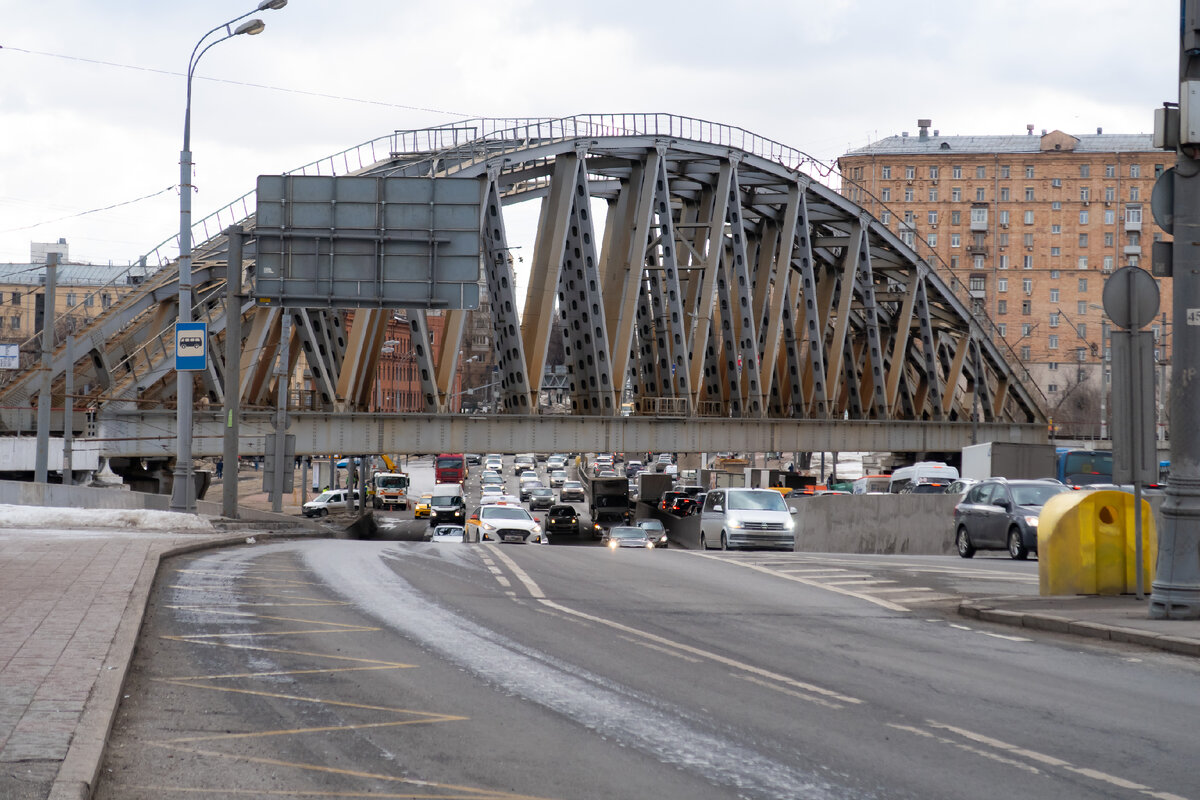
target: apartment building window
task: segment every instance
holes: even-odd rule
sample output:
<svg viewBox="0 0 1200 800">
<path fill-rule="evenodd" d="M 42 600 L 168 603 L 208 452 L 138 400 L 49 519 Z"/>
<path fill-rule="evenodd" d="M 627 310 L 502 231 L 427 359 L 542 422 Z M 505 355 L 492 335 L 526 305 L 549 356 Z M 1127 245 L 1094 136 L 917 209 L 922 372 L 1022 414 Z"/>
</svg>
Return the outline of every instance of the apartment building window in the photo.
<svg viewBox="0 0 1200 800">
<path fill-rule="evenodd" d="M 960 202 L 962 198 L 962 192 L 961 187 L 952 187 L 951 196 L 951 202 Z"/>
<path fill-rule="evenodd" d="M 1086 340 L 1087 336 L 1087 330 L 1086 323 L 1079 323 L 1076 328 L 1079 337 Z"/>
<path fill-rule="evenodd" d="M 1010 217 L 1010 212 L 1007 210 L 1000 210 L 998 220 L 1001 225 L 1007 227 L 1009 223 Z"/>
<path fill-rule="evenodd" d="M 985 291 L 986 287 L 985 284 L 986 280 L 984 276 L 971 276 L 969 279 L 969 290 L 975 292 Z"/>
<path fill-rule="evenodd" d="M 77 298 L 75 293 L 69 292 L 66 296 L 66 303 L 67 307 L 74 307 L 77 302 Z"/>
<path fill-rule="evenodd" d="M 107 309 L 111 307 L 112 303 L 112 297 L 107 293 L 101 294 L 101 304 L 102 308 Z"/>
<path fill-rule="evenodd" d="M 1060 323 L 1060 316 L 1057 312 L 1053 312 L 1049 314 L 1048 321 L 1049 327 L 1054 328 L 1059 327 Z"/>
<path fill-rule="evenodd" d="M 1076 349 L 1076 358 L 1078 362 L 1082 362 L 1086 361 L 1086 356 L 1087 352 L 1086 348 L 1080 347 Z"/>
<path fill-rule="evenodd" d="M 977 297 L 971 297 L 972 313 L 976 315 L 981 315 L 985 313 L 984 300 L 985 299 Z"/>
<path fill-rule="evenodd" d="M 928 212 L 927 218 L 930 225 L 936 225 L 938 222 L 938 211 L 932 210 Z"/>
<path fill-rule="evenodd" d="M 1061 188 L 1062 182 L 1060 178 L 1053 178 L 1051 181 L 1051 186 L 1055 188 Z"/>
<path fill-rule="evenodd" d="M 1113 271 L 1114 260 L 1114 256 L 1104 256 L 1102 266 L 1104 272 L 1109 273 Z"/>
<path fill-rule="evenodd" d="M 891 179 L 891 166 L 882 166 L 882 179 L 887 180 Z"/>
<path fill-rule="evenodd" d="M 1140 178 L 1140 165 L 1136 164 L 1130 164 L 1130 178 Z"/>
<path fill-rule="evenodd" d="M 961 246 L 961 235 L 957 233 L 952 233 L 950 237 L 950 246 L 953 248 L 957 248 Z"/>
<path fill-rule="evenodd" d="M 89 294 L 84 297 L 83 305 L 87 308 L 90 308 L 94 306 L 94 294 Z"/>
<path fill-rule="evenodd" d="M 1080 168 L 1080 178 L 1090 178 L 1090 165 L 1086 164 L 1081 164 L 1079 170 Z"/>
<path fill-rule="evenodd" d="M 1056 235 L 1061 233 L 1061 225 L 1057 224 L 1052 224 L 1051 226 L 1050 233 Z"/>
<path fill-rule="evenodd" d="M 1025 169 L 1025 176 L 1028 180 L 1034 178 L 1034 165 L 1026 165 L 1024 169 Z"/>
<path fill-rule="evenodd" d="M 929 179 L 938 179 L 939 175 L 939 166 L 929 166 Z"/>
<path fill-rule="evenodd" d="M 1140 201 L 1140 187 L 1134 186 L 1130 188 L 1130 201 L 1135 202 Z"/>
<path fill-rule="evenodd" d="M 1139 206 L 1135 207 L 1126 207 L 1125 219 L 1127 223 L 1142 223 L 1142 208 Z"/>
<path fill-rule="evenodd" d="M 1023 292 L 1027 295 L 1031 294 L 1033 290 L 1033 280 L 1030 278 L 1022 279 L 1022 286 Z"/>
<path fill-rule="evenodd" d="M 1049 295 L 1050 302 L 1056 303 L 1060 301 L 1059 300 L 1060 290 L 1057 288 L 1051 288 L 1050 291 L 1050 297 Z"/>
<path fill-rule="evenodd" d="M 998 243 L 1001 248 L 1007 247 L 1009 243 L 1009 235 L 1006 231 L 998 235 Z M 1007 224 L 1004 225 L 1007 227 Z"/>
<path fill-rule="evenodd" d="M 19 330 L 21 327 L 21 316 L 12 316 L 10 320 L 10 328 L 13 330 Z"/>
<path fill-rule="evenodd" d="M 911 180 L 915 178 L 915 166 L 905 166 L 905 178 Z"/>
<path fill-rule="evenodd" d="M 1163 164 L 1154 164 L 1154 174 L 1156 178 L 1161 176 L 1163 172 Z"/>
<path fill-rule="evenodd" d="M 1034 187 L 1025 187 L 1024 194 L 1025 192 L 1025 201 L 1030 202 L 1034 201 Z"/>
<path fill-rule="evenodd" d="M 1060 271 L 1057 269 L 1052 269 L 1049 273 L 1049 277 L 1053 280 L 1057 280 L 1060 276 Z"/>
<path fill-rule="evenodd" d="M 1008 289 L 1008 278 L 999 278 L 997 284 L 997 291 L 1002 293 L 1006 293 Z"/>
<path fill-rule="evenodd" d="M 891 198 L 891 192 L 890 188 L 883 188 L 881 191 L 881 198 L 882 202 L 890 202 Z"/>
<path fill-rule="evenodd" d="M 1115 165 L 1109 164 L 1105 166 L 1105 178 L 1112 178 L 1116 176 L 1116 169 Z"/>
<path fill-rule="evenodd" d="M 1033 269 L 1033 258 L 1030 254 L 1023 257 L 1023 269 L 1028 270 Z"/>
<path fill-rule="evenodd" d="M 962 179 L 962 169 L 961 165 L 957 165 L 952 167 L 952 178 L 957 179 Z"/>
<path fill-rule="evenodd" d="M 1088 262 L 1088 258 L 1086 255 L 1078 256 L 1078 269 L 1083 270 L 1087 269 Z"/>
<path fill-rule="evenodd" d="M 938 202 L 938 189 L 935 187 L 930 187 L 928 194 L 929 202 Z"/>
<path fill-rule="evenodd" d="M 1051 211 L 1060 211 L 1062 207 L 1062 203 L 1059 201 L 1052 201 L 1051 206 Z"/>
<path fill-rule="evenodd" d="M 976 179 L 986 179 L 986 168 L 983 166 L 976 166 Z"/>
<path fill-rule="evenodd" d="M 12 292 L 10 301 L 12 305 L 21 305 L 21 292 Z"/>
<path fill-rule="evenodd" d="M 904 190 L 904 202 L 913 202 L 914 195 L 912 187 L 906 187 Z"/>
<path fill-rule="evenodd" d="M 1058 392 L 1058 384 L 1048 384 L 1047 388 L 1049 393 L 1054 394 Z"/>
<path fill-rule="evenodd" d="M 880 220 L 882 224 L 886 226 L 890 224 L 891 215 L 890 211 L 885 210 L 881 212 Z"/>
<path fill-rule="evenodd" d="M 914 232 L 910 229 L 903 229 L 900 233 L 901 239 L 904 244 L 910 247 L 912 247 L 914 243 Z"/>
<path fill-rule="evenodd" d="M 951 255 L 950 265 L 952 270 L 958 269 L 960 261 L 959 260 L 959 256 L 955 255 Z"/>
<path fill-rule="evenodd" d="M 1079 222 L 1081 225 L 1085 225 L 1089 223 L 1089 213 L 1087 209 L 1082 209 L 1079 213 Z"/>
<path fill-rule="evenodd" d="M 1111 202 L 1115 201 L 1116 197 L 1116 192 L 1115 187 L 1111 186 L 1106 186 L 1104 190 L 1105 194 L 1104 198 L 1106 202 Z"/>
<path fill-rule="evenodd" d="M 1090 202 L 1090 187 L 1080 187 L 1080 198 L 1081 202 Z"/>
<path fill-rule="evenodd" d="M 1021 328 L 1022 337 L 1031 335 L 1033 326 L 1029 323 L 1022 323 Z"/>
<path fill-rule="evenodd" d="M 1031 348 L 1028 346 L 1022 346 L 1020 349 L 1020 358 L 1025 361 L 1031 360 Z"/>
<path fill-rule="evenodd" d="M 1031 233 L 1024 233 L 1023 236 L 1023 242 L 1024 246 L 1028 247 L 1032 247 L 1034 243 L 1034 235 Z"/>
<path fill-rule="evenodd" d="M 930 233 L 927 237 L 927 241 L 930 248 L 936 248 L 938 243 L 938 237 L 937 233 Z"/>
<path fill-rule="evenodd" d="M 1088 281 L 1086 278 L 1079 278 L 1078 281 L 1078 292 L 1083 293 L 1087 291 Z"/>
<path fill-rule="evenodd" d="M 1111 209 L 1107 209 L 1104 213 L 1104 224 L 1109 225 L 1115 224 L 1115 211 Z"/>
<path fill-rule="evenodd" d="M 997 325 L 997 331 L 1000 337 L 1003 338 L 1007 336 L 1007 326 L 1004 322 Z"/>
<path fill-rule="evenodd" d="M 985 257 L 980 254 L 976 254 L 973 258 L 973 267 L 978 270 L 981 270 L 985 268 Z"/>
<path fill-rule="evenodd" d="M 985 189 L 982 187 L 977 187 L 976 189 L 975 200 L 978 202 L 985 202 Z"/>
<path fill-rule="evenodd" d="M 997 307 L 997 311 L 998 315 L 1003 315 L 1007 314 L 1007 300 L 998 300 Z"/>
<path fill-rule="evenodd" d="M 1105 248 L 1114 246 L 1114 232 L 1104 232 L 1104 244 Z"/>
<path fill-rule="evenodd" d="M 984 207 L 982 208 L 972 208 L 970 214 L 970 219 L 972 224 L 978 224 L 976 223 L 987 224 L 988 209 Z M 977 234 L 977 240 L 982 240 L 982 234 Z M 982 241 L 977 241 L 978 244 L 982 245 Z"/>
<path fill-rule="evenodd" d="M 1079 233 L 1079 247 L 1084 248 L 1088 246 L 1088 233 Z"/>
<path fill-rule="evenodd" d="M 1050 247 L 1050 257 L 1057 257 L 1061 255 L 1061 248 L 1057 246 Z"/>
<path fill-rule="evenodd" d="M 1001 187 L 999 194 L 999 198 L 1000 202 L 1006 202 L 1010 201 L 1010 191 L 1009 187 Z"/>
<path fill-rule="evenodd" d="M 1058 371 L 1058 362 L 1051 361 L 1047 363 L 1047 369 L 1050 371 Z"/>
<path fill-rule="evenodd" d="M 1024 224 L 1030 225 L 1034 224 L 1034 213 L 1031 209 L 1024 212 Z"/>
<path fill-rule="evenodd" d="M 1009 256 L 1006 254 L 1000 256 L 999 263 L 999 268 L 1005 270 L 1009 268 Z"/>
<path fill-rule="evenodd" d="M 999 177 L 1002 179 L 1010 179 L 1010 166 L 1006 165 L 999 166 Z"/>
<path fill-rule="evenodd" d="M 1047 337 L 1047 345 L 1048 349 L 1054 350 L 1058 349 L 1059 343 L 1058 337 L 1056 334 L 1052 334 Z"/>
</svg>

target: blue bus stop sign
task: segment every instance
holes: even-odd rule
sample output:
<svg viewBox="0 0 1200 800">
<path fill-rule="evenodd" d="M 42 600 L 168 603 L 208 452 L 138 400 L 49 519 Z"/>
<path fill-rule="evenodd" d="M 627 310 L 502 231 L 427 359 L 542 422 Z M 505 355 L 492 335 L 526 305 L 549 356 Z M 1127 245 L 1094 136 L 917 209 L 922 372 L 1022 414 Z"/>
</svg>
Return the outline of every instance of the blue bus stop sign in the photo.
<svg viewBox="0 0 1200 800">
<path fill-rule="evenodd" d="M 207 322 L 178 322 L 176 326 L 175 344 L 176 352 L 176 371 L 201 371 L 207 369 Z"/>
</svg>

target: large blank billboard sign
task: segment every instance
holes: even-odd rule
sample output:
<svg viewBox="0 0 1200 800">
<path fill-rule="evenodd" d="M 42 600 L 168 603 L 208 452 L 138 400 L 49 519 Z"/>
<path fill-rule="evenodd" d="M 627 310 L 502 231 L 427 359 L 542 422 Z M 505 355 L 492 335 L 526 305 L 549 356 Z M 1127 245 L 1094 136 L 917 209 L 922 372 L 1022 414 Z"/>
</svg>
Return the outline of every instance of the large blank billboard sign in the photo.
<svg viewBox="0 0 1200 800">
<path fill-rule="evenodd" d="M 480 246 L 480 183 L 474 178 L 258 176 L 256 209 L 257 273 L 254 295 L 258 303 L 294 307 L 367 308 L 400 307 L 429 308 L 477 308 L 479 300 Z"/>
</svg>

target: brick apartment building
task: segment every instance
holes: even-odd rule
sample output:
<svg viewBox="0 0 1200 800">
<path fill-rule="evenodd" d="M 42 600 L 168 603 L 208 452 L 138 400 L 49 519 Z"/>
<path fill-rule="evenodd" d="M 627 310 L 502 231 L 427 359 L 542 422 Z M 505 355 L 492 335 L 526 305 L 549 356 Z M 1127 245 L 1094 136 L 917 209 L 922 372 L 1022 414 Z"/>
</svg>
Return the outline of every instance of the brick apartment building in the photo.
<svg viewBox="0 0 1200 800">
<path fill-rule="evenodd" d="M 863 206 L 936 268 L 998 339 L 1006 343 L 1047 398 L 1048 410 L 1063 436 L 1095 437 L 1102 432 L 1101 418 L 1111 417 L 1111 352 L 1102 301 L 1103 282 L 1114 270 L 1127 265 L 1149 267 L 1152 244 L 1165 236 L 1150 214 L 1150 198 L 1156 177 L 1173 164 L 1173 154 L 1152 148 L 1150 134 L 1069 134 L 1056 130 L 1035 135 L 1030 125 L 1025 135 L 943 136 L 920 119 L 918 135 L 901 134 L 846 153 L 838 159 L 844 195 Z M 1170 343 L 1171 280 L 1160 280 L 1160 317 L 1154 326 L 1157 382 L 1166 385 Z"/>
</svg>

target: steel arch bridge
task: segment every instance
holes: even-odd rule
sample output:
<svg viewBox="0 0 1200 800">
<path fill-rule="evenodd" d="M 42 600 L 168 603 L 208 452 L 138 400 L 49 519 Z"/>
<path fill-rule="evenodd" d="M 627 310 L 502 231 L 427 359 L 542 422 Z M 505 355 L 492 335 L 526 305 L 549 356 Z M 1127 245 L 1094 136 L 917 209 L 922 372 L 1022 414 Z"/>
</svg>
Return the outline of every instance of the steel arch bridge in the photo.
<svg viewBox="0 0 1200 800">
<path fill-rule="evenodd" d="M 482 442 L 481 424 L 502 442 L 532 442 L 549 426 L 584 443 L 599 440 L 539 413 L 550 340 L 557 329 L 565 330 L 566 383 L 574 422 L 597 421 L 605 442 L 638 435 L 637 449 L 745 449 L 762 440 L 746 433 L 767 430 L 774 449 L 827 449 L 786 446 L 778 431 L 822 431 L 826 441 L 834 424 L 847 433 L 848 449 L 946 450 L 963 441 L 963 425 L 996 439 L 1044 440 L 1044 400 L 985 318 L 976 318 L 959 282 L 922 260 L 888 228 L 810 174 L 817 162 L 801 152 L 730 126 L 670 115 L 634 114 L 542 119 L 480 119 L 382 137 L 297 170 L 291 174 L 475 177 L 480 186 L 482 267 L 493 317 L 493 350 L 500 377 L 498 413 L 483 421 L 446 420 L 466 314 L 447 310 L 441 348 L 416 347 L 426 413 L 434 433 L 402 433 L 397 420 L 366 414 L 390 309 L 359 310 L 349 330 L 342 309 L 264 307 L 254 303 L 253 194 L 194 225 L 193 318 L 207 321 L 213 338 L 209 371 L 197 375 L 197 456 L 219 453 L 223 377 L 235 368 L 248 432 L 245 452 L 258 452 L 274 400 L 282 330 L 290 329 L 288 375 L 303 361 L 316 386 L 316 402 L 290 418 L 303 431 L 296 452 L 374 452 L 414 443 L 416 453 L 436 450 L 432 442 Z M 167 456 L 173 449 L 173 326 L 177 316 L 178 278 L 171 239 L 143 259 L 152 274 L 103 315 L 84 324 L 61 319 L 52 368 L 54 409 L 63 407 L 69 372 L 77 407 L 86 407 L 112 455 Z M 235 224 L 250 238 L 240 270 L 251 293 L 240 301 L 244 338 L 240 365 L 226 365 L 221 357 L 226 316 L 227 228 Z M 29 367 L 0 390 L 0 426 L 11 432 L 31 432 L 38 385 L 34 344 L 22 349 Z M 522 310 L 505 222 L 505 209 L 529 199 L 541 206 Z M 429 342 L 425 314 L 408 309 L 414 342 Z M 636 403 L 633 418 L 620 416 L 626 391 Z M 75 345 L 68 355 L 63 334 L 73 329 Z"/>
</svg>

